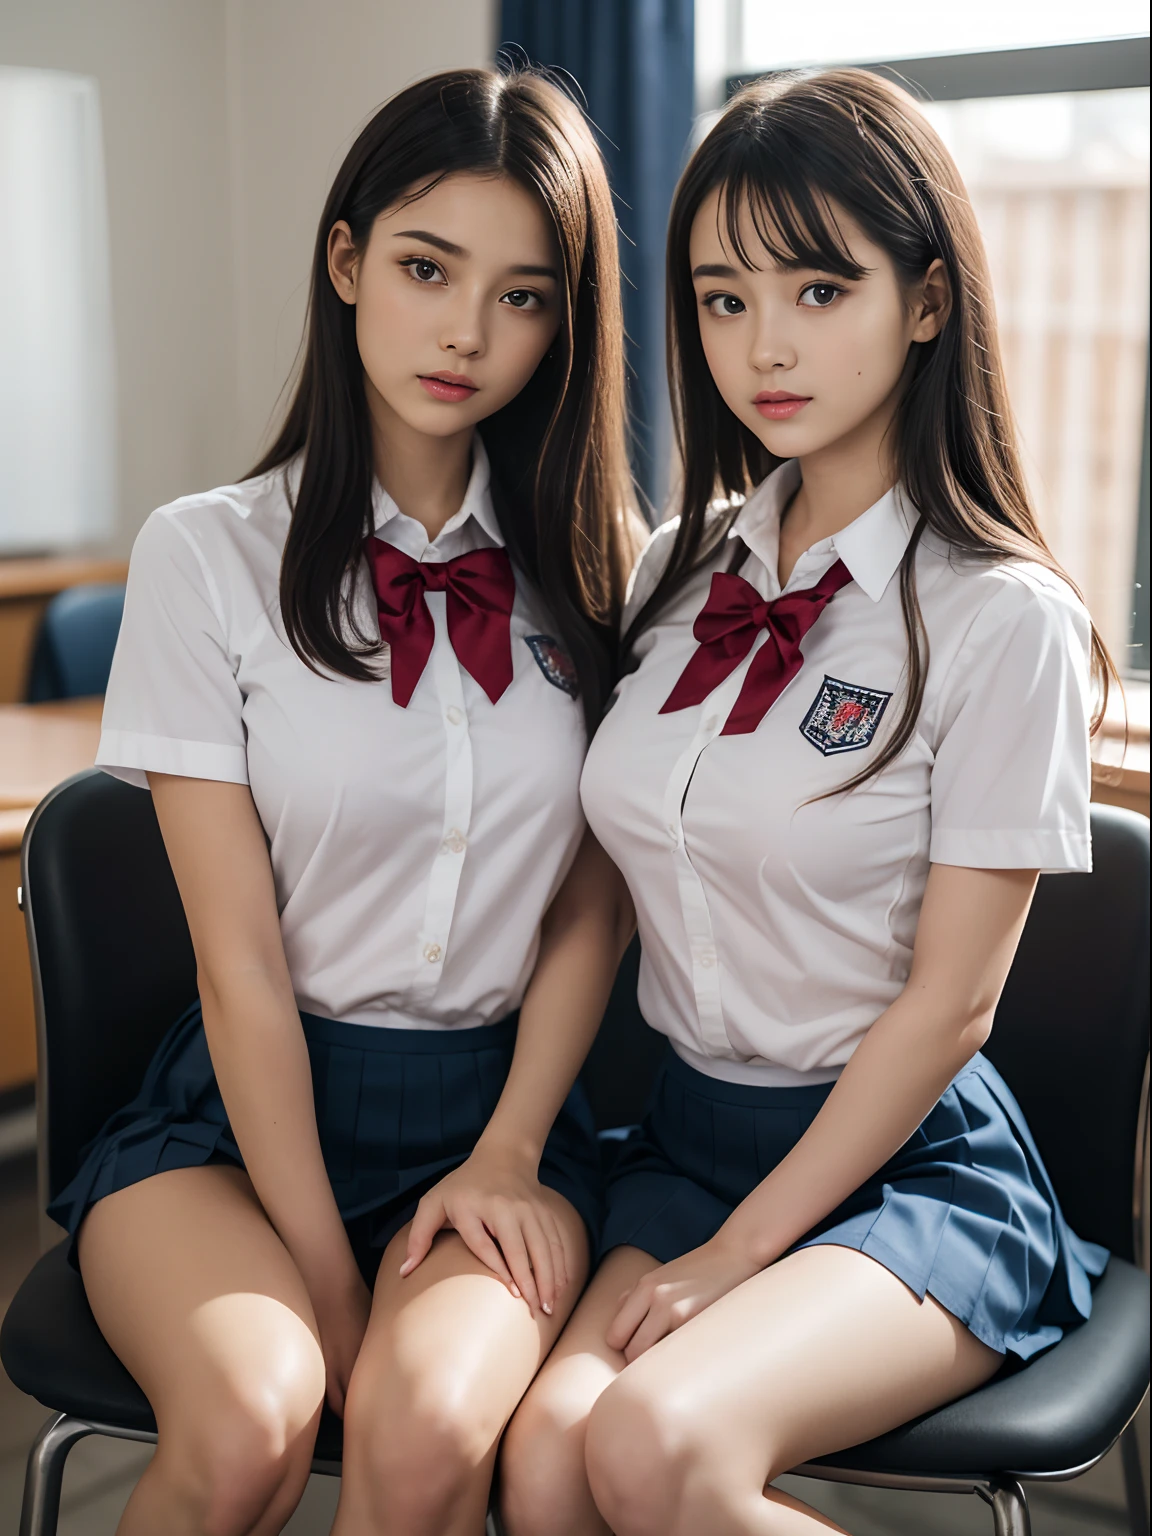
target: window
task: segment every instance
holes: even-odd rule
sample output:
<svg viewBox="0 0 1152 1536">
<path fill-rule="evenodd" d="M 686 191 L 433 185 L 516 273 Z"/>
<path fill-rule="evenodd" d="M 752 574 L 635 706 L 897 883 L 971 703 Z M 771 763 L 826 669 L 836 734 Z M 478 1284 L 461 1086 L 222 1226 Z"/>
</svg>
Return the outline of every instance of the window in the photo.
<svg viewBox="0 0 1152 1536">
<path fill-rule="evenodd" d="M 0 389 L 0 555 L 97 543 L 110 537 L 114 523 L 114 384 L 108 241 L 100 114 L 96 82 L 88 78 L 45 70 L 0 68 Z"/>
<path fill-rule="evenodd" d="M 1083 4 L 1012 8 L 994 0 L 975 0 L 952 14 L 915 13 L 903 3 L 875 3 L 865 10 L 837 0 L 821 9 L 818 32 L 809 18 L 747 0 L 730 32 L 739 40 L 740 66 L 729 86 L 769 70 L 823 63 L 861 62 L 914 87 L 965 177 L 987 246 L 1002 336 L 1008 385 L 1019 428 L 1027 473 L 1045 536 L 1079 586 L 1122 672 L 1148 675 L 1148 447 L 1149 109 L 1147 37 L 1114 36 L 1146 30 L 1147 12 L 1125 0 L 1098 0 L 1088 22 Z M 828 38 L 835 39 L 835 55 L 820 50 Z"/>
</svg>

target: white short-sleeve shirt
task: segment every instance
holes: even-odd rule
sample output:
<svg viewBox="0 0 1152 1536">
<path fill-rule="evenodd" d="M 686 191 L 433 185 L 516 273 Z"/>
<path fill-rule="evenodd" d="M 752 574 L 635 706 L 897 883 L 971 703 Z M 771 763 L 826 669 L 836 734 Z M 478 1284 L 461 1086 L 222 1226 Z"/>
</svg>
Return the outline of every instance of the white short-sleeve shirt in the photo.
<svg viewBox="0 0 1152 1536">
<path fill-rule="evenodd" d="M 237 485 L 182 499 L 151 514 L 133 548 L 124 618 L 106 698 L 98 766 L 145 788 L 147 770 L 248 784 L 269 841 L 284 947 L 300 1009 L 354 1023 L 411 1028 L 464 1028 L 496 1021 L 519 1005 L 535 962 L 541 918 L 573 859 L 583 828 L 578 788 L 586 740 L 582 711 L 546 613 L 519 574 L 511 627 L 513 681 L 495 705 L 458 661 L 447 635 L 443 592 L 426 594 L 435 625 L 434 649 L 406 709 L 394 704 L 389 680 L 361 682 L 311 672 L 287 642 L 280 614 L 279 573 L 298 464 Z M 434 541 L 376 485 L 373 497 L 374 533 L 418 560 L 435 562 L 503 542 L 490 498 L 487 460 L 478 441 L 466 500 Z M 375 633 L 375 602 L 365 561 L 354 592 L 363 633 Z"/>
<path fill-rule="evenodd" d="M 907 649 L 897 574 L 916 516 L 896 489 L 841 532 L 811 547 L 798 561 L 784 591 L 810 588 L 839 557 L 852 575 L 803 639 L 803 666 L 751 734 L 720 734 L 764 633 L 746 660 L 700 704 L 672 713 L 659 712 L 697 645 L 691 630 L 716 570 L 727 569 L 740 538 L 749 550 L 738 572 L 766 599 L 781 595 L 777 575 L 780 514 L 800 480 L 793 461 L 776 470 L 744 504 L 723 546 L 636 643 L 636 670 L 625 676 L 589 751 L 582 782 L 584 814 L 631 887 L 643 948 L 639 999 L 645 1017 L 693 1067 L 726 1080 L 781 1085 L 834 1080 L 869 1027 L 905 986 L 930 861 L 979 868 L 1089 869 L 1089 619 L 1068 584 L 1031 562 L 980 564 L 962 560 L 927 534 L 916 551 L 917 586 L 931 653 L 924 701 L 912 742 L 881 775 L 847 794 L 817 800 L 865 767 L 899 717 Z M 625 623 L 650 593 L 671 549 L 674 524 L 657 529 L 635 573 Z"/>
</svg>

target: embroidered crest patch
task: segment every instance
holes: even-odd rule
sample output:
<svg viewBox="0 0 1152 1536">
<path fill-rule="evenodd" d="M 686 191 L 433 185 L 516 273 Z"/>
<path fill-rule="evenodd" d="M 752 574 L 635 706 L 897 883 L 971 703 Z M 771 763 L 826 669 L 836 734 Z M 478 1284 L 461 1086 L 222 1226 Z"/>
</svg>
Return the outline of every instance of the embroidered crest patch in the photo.
<svg viewBox="0 0 1152 1536">
<path fill-rule="evenodd" d="M 825 675 L 821 688 L 800 727 L 801 734 L 826 756 L 863 749 L 870 745 L 892 693 L 843 682 Z"/>
<path fill-rule="evenodd" d="M 552 636 L 542 635 L 526 635 L 525 640 L 540 670 L 549 683 L 575 699 L 578 692 L 578 680 L 575 668 L 568 654 Z"/>
</svg>

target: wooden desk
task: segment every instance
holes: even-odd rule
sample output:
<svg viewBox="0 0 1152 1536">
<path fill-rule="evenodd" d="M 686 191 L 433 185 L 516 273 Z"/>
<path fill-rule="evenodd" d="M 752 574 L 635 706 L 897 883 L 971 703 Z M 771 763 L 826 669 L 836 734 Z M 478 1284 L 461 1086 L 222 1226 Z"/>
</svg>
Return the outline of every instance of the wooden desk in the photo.
<svg viewBox="0 0 1152 1536">
<path fill-rule="evenodd" d="M 52 596 L 69 587 L 90 583 L 124 581 L 127 573 L 127 561 L 85 557 L 54 557 L 37 559 L 0 558 L 0 703 L 16 702 L 24 697 L 33 644 L 45 609 Z"/>
<path fill-rule="evenodd" d="M 99 738 L 102 698 L 33 705 L 0 705 L 0 1092 L 28 1083 L 35 1078 L 36 1058 L 32 987 L 22 914 L 17 907 L 20 845 L 24 830 L 37 803 L 60 781 L 93 764 Z"/>
<path fill-rule="evenodd" d="M 102 697 L 48 703 L 0 705 L 0 810 L 35 806 L 58 782 L 93 764 L 99 740 Z"/>
</svg>

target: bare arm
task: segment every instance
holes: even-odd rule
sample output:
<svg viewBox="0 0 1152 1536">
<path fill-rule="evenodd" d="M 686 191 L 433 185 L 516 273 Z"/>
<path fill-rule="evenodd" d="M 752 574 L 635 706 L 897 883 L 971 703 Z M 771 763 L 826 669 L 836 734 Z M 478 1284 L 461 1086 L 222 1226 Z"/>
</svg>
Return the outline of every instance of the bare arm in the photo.
<svg viewBox="0 0 1152 1536">
<path fill-rule="evenodd" d="M 316 1310 L 330 1370 L 329 1391 L 337 1408 L 354 1358 L 342 1361 L 350 1345 L 334 1317 L 366 1311 L 367 1293 L 358 1272 L 325 1169 L 317 1131 L 309 1059 L 282 944 L 273 879 L 264 833 L 248 786 L 149 773 L 157 815 L 187 917 L 197 961 L 198 983 L 209 1050 L 232 1130 L 260 1202 L 301 1273 Z M 331 1360 L 329 1346 L 334 1327 L 341 1335 Z"/>
<path fill-rule="evenodd" d="M 910 975 L 902 993 L 867 1032 L 811 1126 L 789 1154 L 736 1209 L 709 1244 L 645 1277 L 626 1299 L 608 1334 L 608 1342 L 633 1358 L 666 1333 L 775 1260 L 886 1163 L 915 1131 L 960 1069 L 986 1041 L 1038 879 L 1035 871 L 974 869 L 933 864 L 922 905 Z"/>
<path fill-rule="evenodd" d="M 536 966 L 521 1009 L 512 1067 L 495 1111 L 467 1163 L 436 1186 L 422 1202 L 412 1227 L 403 1273 L 410 1273 L 426 1254 L 437 1231 L 447 1223 L 455 1227 L 474 1252 L 531 1305 L 548 1311 L 567 1278 L 568 1264 L 558 1232 L 546 1209 L 532 1209 L 537 1170 L 547 1136 L 597 1033 L 620 960 L 635 928 L 634 910 L 624 880 L 588 830 L 569 873 L 544 918 Z"/>
</svg>

